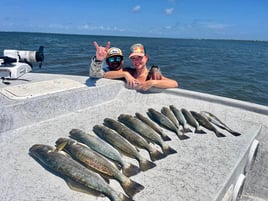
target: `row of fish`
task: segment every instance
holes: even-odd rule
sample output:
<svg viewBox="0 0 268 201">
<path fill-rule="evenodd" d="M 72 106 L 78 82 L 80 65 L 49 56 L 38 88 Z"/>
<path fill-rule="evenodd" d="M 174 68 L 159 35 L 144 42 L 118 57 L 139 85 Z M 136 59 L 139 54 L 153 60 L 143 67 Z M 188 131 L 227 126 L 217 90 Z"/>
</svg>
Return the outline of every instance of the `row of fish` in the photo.
<svg viewBox="0 0 268 201">
<path fill-rule="evenodd" d="M 72 129 L 70 132 L 70 138 L 59 138 L 56 142 L 56 147 L 40 144 L 33 145 L 30 149 L 30 155 L 43 165 L 63 176 L 70 188 L 96 195 L 106 195 L 110 200 L 121 201 L 125 201 L 132 200 L 133 196 L 144 189 L 144 186 L 129 178 L 141 171 L 146 171 L 156 166 L 154 161 L 162 159 L 171 154 L 178 152 L 165 142 L 171 140 L 164 130 L 167 129 L 175 133 L 180 140 L 188 139 L 187 132 L 192 132 L 192 126 L 195 133 L 207 133 L 200 127 L 202 126 L 214 132 L 217 137 L 225 137 L 225 135 L 218 131 L 214 125 L 226 130 L 235 136 L 239 136 L 241 134 L 234 131 L 221 121 L 214 115 L 208 112 L 203 111 L 199 113 L 194 111 L 189 111 L 183 108 L 179 109 L 172 105 L 168 107 L 162 107 L 161 111 L 149 108 L 146 116 L 136 111 L 135 116 L 128 114 L 120 114 L 116 120 L 111 118 L 105 118 L 102 124 L 94 125 L 93 130 L 96 135 L 89 134 L 79 129 Z M 108 183 L 108 179 L 118 180 L 126 195 L 113 189 Z M 122 154 L 136 160 L 139 165 L 139 167 L 122 159 Z M 149 153 L 150 160 L 144 157 L 137 149 L 144 149 Z M 159 145 L 158 149 L 154 144 Z"/>
<path fill-rule="evenodd" d="M 161 126 L 175 132 L 180 139 L 186 139 L 190 138 L 184 133 L 192 132 L 191 126 L 196 130 L 192 131 L 195 133 L 203 134 L 207 133 L 201 128 L 203 127 L 209 130 L 214 132 L 217 137 L 225 137 L 225 135 L 218 130 L 214 125 L 218 126 L 219 128 L 227 130 L 230 133 L 235 136 L 240 136 L 241 133 L 234 131 L 225 124 L 218 118 L 210 112 L 202 111 L 199 113 L 195 111 L 189 111 L 185 108 L 179 109 L 173 105 L 168 106 L 170 107 L 162 107 L 161 112 L 157 111 L 153 108 L 149 108 L 147 113 L 150 118 Z M 136 112 L 136 116 L 139 117 Z"/>
</svg>

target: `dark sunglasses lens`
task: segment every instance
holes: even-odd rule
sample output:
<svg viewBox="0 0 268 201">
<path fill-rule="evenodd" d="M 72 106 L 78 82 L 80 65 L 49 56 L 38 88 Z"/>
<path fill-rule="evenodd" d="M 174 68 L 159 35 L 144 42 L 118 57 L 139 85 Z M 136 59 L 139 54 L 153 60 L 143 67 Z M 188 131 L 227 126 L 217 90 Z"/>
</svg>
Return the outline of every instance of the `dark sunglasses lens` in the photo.
<svg viewBox="0 0 268 201">
<path fill-rule="evenodd" d="M 110 63 L 114 62 L 114 57 L 111 57 L 108 59 Z"/>
<path fill-rule="evenodd" d="M 120 57 L 112 57 L 108 58 L 108 60 L 110 63 L 117 62 L 121 62 L 122 58 Z"/>
<path fill-rule="evenodd" d="M 116 62 L 121 62 L 121 57 L 116 57 Z"/>
</svg>

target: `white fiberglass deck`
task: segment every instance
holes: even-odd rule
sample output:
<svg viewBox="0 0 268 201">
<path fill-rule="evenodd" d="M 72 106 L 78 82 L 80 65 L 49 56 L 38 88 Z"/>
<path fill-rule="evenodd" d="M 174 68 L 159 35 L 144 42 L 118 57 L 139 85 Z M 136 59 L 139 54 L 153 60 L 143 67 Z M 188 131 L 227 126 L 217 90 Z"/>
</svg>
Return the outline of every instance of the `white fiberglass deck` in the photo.
<svg viewBox="0 0 268 201">
<path fill-rule="evenodd" d="M 234 130 L 241 132 L 241 136 L 236 137 L 225 131 L 220 129 L 227 137 L 218 139 L 213 132 L 208 130 L 206 135 L 187 133 L 190 139 L 182 141 L 171 131 L 165 130 L 172 140 L 167 143 L 178 152 L 154 163 L 158 166 L 150 170 L 138 174 L 130 178 L 146 187 L 142 191 L 134 196 L 134 200 L 141 201 L 174 201 L 178 200 L 203 201 L 222 200 L 228 190 L 232 191 L 239 176 L 245 170 L 250 147 L 254 139 L 263 138 L 267 135 L 268 111 L 267 107 L 221 97 L 178 89 L 171 89 L 153 93 L 141 93 L 125 88 L 123 82 L 111 80 L 91 80 L 86 77 L 36 74 L 29 73 L 23 77 L 33 83 L 46 80 L 54 80 L 63 77 L 82 84 L 68 90 L 62 90 L 51 93 L 35 95 L 17 98 L 8 97 L 5 93 L 0 93 L 1 109 L 0 120 L 0 144 L 1 150 L 0 154 L 1 162 L 0 169 L 1 173 L 0 180 L 0 200 L 12 200 L 23 201 L 36 200 L 49 201 L 54 200 L 103 201 L 110 200 L 106 197 L 98 197 L 74 191 L 67 186 L 64 180 L 45 169 L 28 154 L 28 150 L 32 145 L 37 143 L 54 145 L 56 140 L 61 137 L 68 137 L 70 129 L 77 128 L 93 134 L 92 129 L 94 125 L 103 123 L 103 119 L 107 117 L 116 119 L 120 114 L 125 113 L 134 115 L 136 111 L 146 115 L 147 108 L 153 108 L 159 111 L 164 106 L 174 105 L 179 108 L 184 108 L 198 112 L 204 110 L 213 113 Z M 17 80 L 12 82 L 9 86 L 1 84 L 1 90 L 7 87 L 30 83 Z M 118 182 L 111 180 L 111 186 L 119 191 L 123 191 Z M 135 160 L 123 156 L 123 159 L 138 164 Z M 147 152 L 141 150 L 142 154 L 149 159 Z M 267 189 L 260 197 L 267 195 Z"/>
</svg>

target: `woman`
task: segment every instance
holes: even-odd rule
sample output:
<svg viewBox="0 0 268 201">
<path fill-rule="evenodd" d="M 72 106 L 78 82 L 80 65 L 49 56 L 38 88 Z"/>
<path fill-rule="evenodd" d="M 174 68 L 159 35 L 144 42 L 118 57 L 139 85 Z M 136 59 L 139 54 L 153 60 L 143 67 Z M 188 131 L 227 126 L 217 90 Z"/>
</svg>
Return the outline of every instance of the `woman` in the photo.
<svg viewBox="0 0 268 201">
<path fill-rule="evenodd" d="M 134 71 L 123 71 L 124 77 L 126 80 L 128 87 L 133 88 L 140 90 L 146 91 L 152 87 L 161 88 L 175 88 L 179 87 L 177 81 L 168 78 L 162 75 L 159 70 L 157 66 L 152 66 L 151 70 L 149 72 L 146 65 L 149 59 L 149 55 L 146 52 L 145 48 L 142 44 L 138 43 L 138 44 L 131 45 L 129 58 L 130 58 L 135 69 Z"/>
</svg>

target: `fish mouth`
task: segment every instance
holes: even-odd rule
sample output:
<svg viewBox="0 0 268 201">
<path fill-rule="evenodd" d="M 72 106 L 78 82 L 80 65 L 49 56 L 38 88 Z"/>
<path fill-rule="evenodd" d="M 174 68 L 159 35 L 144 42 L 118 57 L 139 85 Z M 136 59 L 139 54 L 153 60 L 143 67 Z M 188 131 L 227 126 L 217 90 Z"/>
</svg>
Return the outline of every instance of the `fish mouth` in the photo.
<svg viewBox="0 0 268 201">
<path fill-rule="evenodd" d="M 31 148 L 30 146 L 29 153 L 30 155 L 36 158 L 39 158 L 39 156 L 44 155 L 42 154 L 54 151 L 54 148 L 52 146 L 48 145 L 38 144 L 33 145 Z"/>
</svg>

